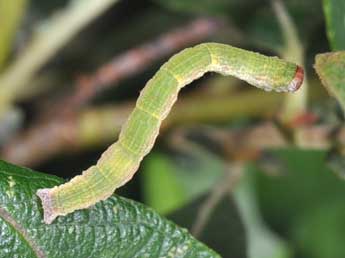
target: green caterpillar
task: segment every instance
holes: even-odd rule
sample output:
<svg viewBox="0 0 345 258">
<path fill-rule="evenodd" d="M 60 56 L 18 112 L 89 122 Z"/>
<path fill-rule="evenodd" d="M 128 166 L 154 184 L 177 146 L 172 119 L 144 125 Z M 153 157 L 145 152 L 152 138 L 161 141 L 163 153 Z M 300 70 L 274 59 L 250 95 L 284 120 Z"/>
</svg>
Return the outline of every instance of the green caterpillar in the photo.
<svg viewBox="0 0 345 258">
<path fill-rule="evenodd" d="M 296 65 L 282 60 L 276 57 L 267 57 L 260 54 L 217 43 L 205 43 L 186 49 L 177 54 L 164 64 L 148 83 L 141 93 L 134 110 L 120 132 L 119 139 L 104 152 L 96 164 L 66 183 L 50 189 L 39 189 L 36 194 L 41 198 L 44 211 L 44 221 L 49 224 L 59 215 L 65 215 L 79 209 L 87 208 L 99 201 L 107 199 L 116 189 L 129 181 L 137 170 L 142 159 L 152 148 L 159 131 L 162 120 L 167 116 L 177 98 L 180 89 L 194 80 L 201 77 L 207 72 L 215 72 L 225 75 L 232 75 L 266 91 L 291 92 L 296 90 L 301 86 L 303 79 L 303 69 Z"/>
</svg>

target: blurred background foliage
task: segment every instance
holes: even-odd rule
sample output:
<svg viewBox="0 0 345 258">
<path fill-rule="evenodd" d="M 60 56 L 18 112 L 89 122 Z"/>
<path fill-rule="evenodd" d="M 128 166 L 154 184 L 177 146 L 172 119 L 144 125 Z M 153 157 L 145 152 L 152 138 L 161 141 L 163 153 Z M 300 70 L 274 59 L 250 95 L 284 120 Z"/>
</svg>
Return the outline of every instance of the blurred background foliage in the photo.
<svg viewBox="0 0 345 258">
<path fill-rule="evenodd" d="M 94 163 L 107 145 L 115 140 L 120 127 L 145 83 L 168 57 L 184 48 L 201 42 L 212 41 L 228 43 L 240 47 L 303 62 L 308 80 L 305 86 L 305 96 L 292 115 L 284 117 L 284 101 L 297 102 L 298 97 L 290 98 L 272 93 L 259 93 L 236 80 L 209 74 L 182 91 L 179 102 L 163 127 L 163 131 L 154 149 L 143 162 L 136 177 L 116 193 L 145 203 L 187 229 L 224 257 L 239 258 L 341 258 L 345 257 L 345 247 L 342 243 L 345 236 L 345 184 L 342 173 L 345 167 L 342 156 L 344 137 L 342 133 L 343 117 L 337 103 L 327 95 L 312 67 L 316 53 L 345 49 L 344 0 L 285 0 L 278 3 L 283 12 L 274 6 L 275 1 L 257 0 L 127 0 L 113 1 L 96 15 L 91 10 L 84 23 L 49 55 L 43 56 L 41 49 L 50 48 L 56 32 L 59 40 L 73 27 L 66 15 L 58 28 L 59 16 L 73 10 L 77 13 L 93 1 L 0 0 L 0 136 L 1 158 L 69 179 Z M 198 18 L 208 27 L 191 39 L 186 36 L 199 28 L 189 24 Z M 145 56 L 151 48 L 158 49 L 163 46 L 169 50 L 153 51 L 150 57 Z M 30 67 L 35 58 L 41 60 L 33 71 Z M 40 44 L 35 53 L 28 51 L 35 43 Z M 146 41 L 150 47 L 137 51 Z M 154 40 L 161 35 L 167 35 L 163 41 Z M 170 37 L 179 28 L 181 34 Z M 17 73 L 9 77 L 12 68 Z M 143 65 L 135 66 L 143 58 Z M 20 64 L 26 68 L 17 69 Z"/>
</svg>

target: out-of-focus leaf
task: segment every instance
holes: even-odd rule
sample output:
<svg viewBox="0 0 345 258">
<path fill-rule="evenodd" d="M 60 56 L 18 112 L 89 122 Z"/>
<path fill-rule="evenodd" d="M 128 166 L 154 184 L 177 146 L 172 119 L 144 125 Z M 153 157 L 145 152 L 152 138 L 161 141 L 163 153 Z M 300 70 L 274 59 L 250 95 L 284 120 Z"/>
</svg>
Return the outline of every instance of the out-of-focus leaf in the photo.
<svg viewBox="0 0 345 258">
<path fill-rule="evenodd" d="M 215 207 L 209 207 L 211 210 L 206 224 L 203 228 L 200 239 L 216 250 L 224 257 L 246 257 L 247 252 L 249 258 L 283 258 L 290 257 L 290 252 L 284 241 L 275 234 L 269 230 L 262 220 L 256 207 L 254 193 L 248 192 L 245 186 L 235 189 L 235 206 L 229 197 L 231 193 L 225 193 Z M 150 157 L 145 167 L 144 182 L 144 193 L 150 198 L 146 198 L 150 205 L 159 209 L 163 209 L 168 204 L 164 204 L 164 200 L 170 202 L 170 208 L 166 211 L 173 211 L 170 217 L 180 225 L 189 228 L 193 226 L 201 212 L 201 208 L 209 198 L 209 194 L 205 194 L 201 197 L 195 198 L 192 190 L 195 186 L 200 187 L 203 183 L 204 179 L 212 179 L 216 170 L 219 175 L 210 181 L 208 187 L 200 188 L 204 194 L 213 184 L 215 188 L 220 181 L 221 170 L 225 171 L 225 164 L 209 152 L 197 145 L 192 145 L 195 147 L 192 155 L 200 165 L 192 167 L 188 165 L 189 169 L 184 171 L 181 161 L 174 165 L 173 160 L 178 160 L 159 154 Z M 244 221 L 244 225 L 246 230 L 246 237 L 244 234 L 241 221 Z M 181 207 L 181 200 L 184 207 L 176 211 L 176 207 Z M 184 194 L 184 199 L 180 199 L 182 190 Z M 240 213 L 239 218 L 236 207 L 239 207 Z M 211 163 L 220 164 L 214 167 L 211 166 Z M 183 182 L 175 183 L 184 178 Z M 155 188 L 150 190 L 150 186 Z M 247 243 L 244 238 L 248 239 Z M 199 175 L 194 171 L 198 171 Z M 159 188 L 156 184 L 160 184 Z"/>
<path fill-rule="evenodd" d="M 88 24 L 117 2 L 119 0 L 99 0 L 97 1 L 87 0 L 81 1 L 70 1 L 66 7 L 58 12 L 58 15 L 53 15 L 48 19 L 40 23 L 35 28 L 35 32 L 30 41 L 23 50 L 18 58 L 7 68 L 5 73 L 1 74 L 0 79 L 0 114 L 1 118 L 9 108 L 11 102 L 17 98 L 18 93 L 25 91 L 30 91 L 30 87 L 27 87 L 30 82 L 39 70 L 70 40 Z M 9 2 L 4 0 L 5 3 Z"/>
<path fill-rule="evenodd" d="M 248 36 L 251 40 L 265 48 L 273 50 L 277 52 L 282 48 L 283 44 L 283 40 L 281 36 L 281 32 L 276 18 L 270 6 L 265 7 L 267 8 L 262 8 L 253 15 L 249 21 L 245 29 Z"/>
<path fill-rule="evenodd" d="M 255 174 L 256 182 L 258 192 L 259 202 L 265 219 L 277 231 L 284 232 L 290 243 L 296 250 L 298 257 L 308 257 L 339 258 L 345 256 L 332 256 L 336 253 L 345 253 L 345 248 L 343 244 L 338 245 L 337 250 L 332 250 L 327 246 L 329 242 L 318 239 L 317 244 L 313 242 L 313 239 L 309 239 L 308 244 L 304 244 L 305 236 L 316 238 L 320 237 L 331 240 L 336 238 L 341 239 L 345 239 L 345 231 L 342 226 L 342 219 L 329 223 L 335 218 L 334 214 L 339 212 L 339 209 L 345 209 L 345 182 L 341 180 L 333 173 L 329 169 L 325 163 L 326 153 L 321 151 L 305 151 L 294 149 L 289 149 L 275 152 L 281 158 L 285 161 L 287 171 L 283 175 L 275 176 L 269 176 L 262 173 L 257 173 L 252 167 L 251 172 Z M 316 250 L 321 250 L 320 256 L 308 256 L 308 254 L 315 254 Z M 326 226 L 322 226 L 324 222 L 333 228 L 327 230 L 323 230 Z M 309 232 L 303 233 L 304 230 L 310 230 L 312 225 L 318 227 Z M 320 209 L 329 210 L 323 215 L 319 214 Z M 308 225 L 301 225 L 304 223 L 308 223 Z M 301 227 L 301 231 L 296 229 Z"/>
<path fill-rule="evenodd" d="M 240 180 L 240 181 L 236 186 L 234 193 L 235 200 L 245 227 L 248 242 L 247 253 L 249 258 L 287 258 L 292 257 L 291 252 L 288 246 L 278 235 L 271 231 L 262 218 L 257 205 L 257 201 L 255 195 L 255 186 L 249 173 L 245 173 Z"/>
<path fill-rule="evenodd" d="M 0 230 L 1 234 L 0 249 L 0 257 L 54 257 L 58 258 L 99 257 L 119 257 L 123 258 L 142 257 L 220 257 L 217 254 L 193 238 L 188 232 L 163 218 L 150 209 L 138 203 L 120 197 L 114 196 L 104 201 L 97 203 L 93 208 L 75 212 L 65 217 L 58 218 L 56 222 L 50 225 L 44 224 L 42 218 L 42 209 L 38 198 L 35 193 L 40 188 L 51 187 L 63 183 L 60 178 L 39 173 L 0 161 Z"/>
<path fill-rule="evenodd" d="M 280 55 L 285 45 L 283 38 L 283 32 L 279 26 L 279 22 L 273 10 L 272 5 L 261 5 L 257 11 L 251 15 L 243 29 L 244 29 L 250 42 L 258 47 L 263 47 L 275 51 Z M 322 8 L 321 4 L 313 0 L 307 0 L 302 2 L 297 0 L 284 0 L 283 2 L 294 24 L 299 25 L 295 28 L 298 30 L 298 35 L 304 43 L 314 32 L 319 21 L 315 19 L 320 19 L 322 12 Z M 304 18 L 307 17 L 316 17 L 314 20 Z"/>
<path fill-rule="evenodd" d="M 246 244 L 245 233 L 241 218 L 233 201 L 227 193 L 216 205 L 211 212 L 209 219 L 208 219 L 198 237 L 199 239 L 215 250 L 224 258 L 246 258 Z M 208 193 L 204 195 L 178 210 L 169 215 L 168 218 L 171 219 L 178 224 L 189 229 L 193 227 L 200 211 L 200 207 L 204 204 L 208 197 Z"/>
<path fill-rule="evenodd" d="M 313 209 L 309 210 L 297 224 L 292 227 L 292 232 L 293 242 L 297 243 L 297 247 L 303 255 L 300 257 L 325 258 L 341 258 L 345 257 L 345 250 L 343 242 L 345 229 L 344 216 L 345 218 L 345 206 L 342 200 L 338 199 L 330 203 L 325 204 Z"/>
<path fill-rule="evenodd" d="M 342 107 L 343 111 L 345 111 L 345 51 L 340 51 L 338 52 L 333 52 L 321 54 L 318 54 L 315 59 L 315 64 L 314 66 L 323 84 L 331 95 L 335 97 L 339 102 Z"/>
<path fill-rule="evenodd" d="M 189 13 L 203 15 L 208 15 L 226 17 L 230 16 L 232 20 L 241 21 L 245 21 L 249 19 L 251 14 L 255 12 L 257 8 L 263 3 L 262 0 L 152 0 L 158 3 L 164 7 L 178 12 L 185 13 Z M 244 18 L 243 13 L 247 13 L 246 14 Z"/>
<path fill-rule="evenodd" d="M 226 12 L 230 10 L 233 4 L 232 2 L 240 2 L 237 0 L 232 1 L 226 0 L 153 0 L 156 2 L 170 9 L 185 12 L 189 12 L 203 14 L 226 14 Z"/>
<path fill-rule="evenodd" d="M 193 146 L 193 153 L 177 155 L 173 157 L 162 154 L 151 155 L 145 160 L 143 176 L 143 191 L 146 203 L 151 207 L 163 214 L 170 212 L 184 205 L 192 200 L 208 191 L 221 177 L 225 170 L 223 162 L 213 154 L 198 146 Z"/>
<path fill-rule="evenodd" d="M 185 192 L 175 173 L 176 168 L 170 159 L 163 154 L 155 153 L 149 155 L 149 160 L 145 162 L 144 187 L 144 197 L 146 202 L 158 212 L 162 214 L 168 213 L 180 207 L 184 204 L 185 200 Z"/>
<path fill-rule="evenodd" d="M 4 0 L 0 0 L 0 69 L 2 68 L 3 64 L 7 57 L 10 51 L 13 38 L 16 32 L 16 30 L 25 10 L 26 5 L 27 1 L 25 0 L 10 0 L 12 1 Z"/>
<path fill-rule="evenodd" d="M 285 149 L 287 150 L 276 151 L 273 153 L 283 160 L 286 166 L 286 170 L 283 174 L 275 176 L 266 175 L 265 173 L 260 173 L 252 166 L 250 172 L 254 173 L 255 175 L 259 200 L 263 209 L 264 216 L 268 216 L 273 225 L 286 231 L 289 225 L 299 218 L 298 217 L 308 210 L 323 203 L 331 202 L 336 198 L 342 198 L 345 193 L 345 182 L 337 178 L 327 167 L 325 160 L 326 153 L 319 151 L 304 151 L 296 149 Z"/>
<path fill-rule="evenodd" d="M 330 43 L 333 50 L 345 50 L 345 1 L 341 0 L 323 0 L 324 11 L 326 19 L 327 27 L 327 32 Z"/>
</svg>

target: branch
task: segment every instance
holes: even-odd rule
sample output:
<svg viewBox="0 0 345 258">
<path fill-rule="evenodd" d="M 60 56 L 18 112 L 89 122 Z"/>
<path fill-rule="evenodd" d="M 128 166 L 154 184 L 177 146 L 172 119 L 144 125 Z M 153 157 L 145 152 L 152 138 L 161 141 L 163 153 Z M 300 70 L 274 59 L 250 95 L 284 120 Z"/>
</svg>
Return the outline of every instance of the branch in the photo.
<svg viewBox="0 0 345 258">
<path fill-rule="evenodd" d="M 62 152 L 67 153 L 73 150 L 83 148 L 87 148 L 97 145 L 103 145 L 115 140 L 120 129 L 134 105 L 134 103 L 126 103 L 121 105 L 90 109 L 83 112 L 76 116 L 68 116 L 68 118 L 59 120 L 54 122 L 50 121 L 39 124 L 25 131 L 7 144 L 4 148 L 0 156 L 4 159 L 14 163 L 28 166 L 32 166 L 50 158 L 55 155 Z M 188 124 L 210 122 L 228 122 L 229 120 L 243 116 L 252 117 L 267 117 L 272 116 L 282 101 L 283 95 L 274 93 L 269 94 L 257 91 L 249 91 L 234 95 L 210 96 L 198 96 L 182 97 L 174 108 L 167 120 L 163 123 L 162 130 L 172 127 L 179 124 Z"/>
<path fill-rule="evenodd" d="M 17 28 L 20 24 L 22 18 L 27 6 L 27 0 L 11 0 L 13 1 L 0 0 L 0 25 L 1 23 L 0 30 L 0 71 L 3 67 L 5 62 L 11 51 L 12 42 L 17 30 Z"/>
<path fill-rule="evenodd" d="M 214 210 L 217 205 L 222 199 L 225 196 L 229 193 L 231 193 L 233 189 L 241 177 L 242 171 L 236 166 L 243 166 L 240 164 L 233 164 L 227 172 L 226 170 L 225 177 L 219 183 L 214 186 L 210 193 L 208 197 L 199 209 L 195 222 L 192 227 L 191 232 L 197 239 L 203 230 L 205 226 L 211 217 Z"/>
<path fill-rule="evenodd" d="M 271 0 L 272 6 L 277 18 L 281 28 L 285 44 L 284 48 L 281 51 L 281 56 L 285 59 L 303 66 L 304 62 L 305 63 L 303 46 L 298 36 L 297 28 L 287 10 L 284 4 L 281 0 Z M 307 110 L 308 86 L 308 82 L 306 76 L 305 76 L 303 84 L 300 90 L 296 93 L 287 95 L 285 101 L 280 117 L 283 122 L 287 124 L 293 123 L 293 120 L 305 114 Z"/>
<path fill-rule="evenodd" d="M 182 27 L 164 34 L 153 40 L 136 47 L 116 56 L 100 67 L 97 71 L 92 74 L 83 76 L 77 81 L 74 94 L 60 100 L 56 105 L 55 110 L 60 110 L 59 113 L 62 114 L 73 112 L 86 104 L 98 94 L 111 87 L 116 87 L 124 79 L 139 73 L 147 68 L 150 64 L 183 48 L 194 43 L 200 42 L 216 32 L 220 28 L 220 23 L 213 19 L 200 18 Z"/>
<path fill-rule="evenodd" d="M 65 10 L 55 14 L 50 20 L 44 22 L 36 31 L 31 42 L 19 56 L 20 58 L 15 61 L 4 73 L 0 78 L 0 117 L 16 97 L 23 91 L 28 91 L 27 86 L 40 68 L 59 50 L 74 36 L 84 27 L 118 0 L 85 0 L 83 1 L 73 1 L 67 6 Z"/>
</svg>

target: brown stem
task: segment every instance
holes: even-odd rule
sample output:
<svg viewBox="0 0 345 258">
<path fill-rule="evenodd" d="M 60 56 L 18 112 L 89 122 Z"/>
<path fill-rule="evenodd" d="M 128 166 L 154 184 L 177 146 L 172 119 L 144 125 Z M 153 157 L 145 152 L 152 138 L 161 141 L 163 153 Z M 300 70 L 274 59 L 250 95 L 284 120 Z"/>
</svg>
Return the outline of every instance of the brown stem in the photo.
<svg viewBox="0 0 345 258">
<path fill-rule="evenodd" d="M 207 224 L 207 223 L 211 217 L 214 210 L 219 202 L 225 197 L 227 193 L 231 193 L 236 184 L 241 177 L 242 172 L 241 167 L 242 169 L 242 164 L 233 164 L 226 173 L 225 177 L 219 183 L 215 185 L 211 191 L 209 196 L 201 206 L 196 217 L 195 222 L 192 227 L 191 232 L 197 239 L 200 235 Z"/>
<path fill-rule="evenodd" d="M 176 51 L 189 45 L 203 40 L 217 31 L 221 23 L 213 19 L 207 18 L 200 18 L 182 27 L 164 34 L 153 40 L 131 49 L 121 54 L 116 56 L 108 62 L 103 65 L 92 74 L 81 76 L 76 84 L 75 91 L 72 95 L 64 98 L 59 101 L 54 108 L 54 110 L 59 110 L 59 114 L 68 114 L 77 110 L 88 102 L 98 94 L 108 88 L 117 86 L 120 81 L 144 70 L 151 64 L 156 61 L 175 52 Z"/>
<path fill-rule="evenodd" d="M 72 116 L 55 122 L 47 121 L 33 127 L 17 137 L 6 145 L 1 154 L 1 158 L 17 164 L 31 166 L 47 159 L 58 153 L 65 152 L 69 152 L 76 148 L 83 148 L 111 142 L 116 138 L 119 131 L 133 107 L 134 103 L 127 103 L 120 106 L 111 106 L 83 111 L 79 116 Z M 190 124 L 210 122 L 227 122 L 232 119 L 245 116 L 248 117 L 265 117 L 272 116 L 281 103 L 283 95 L 274 93 L 266 94 L 268 93 L 257 91 L 247 91 L 235 95 L 186 97 L 182 98 L 173 109 L 167 120 L 163 124 L 162 128 L 163 130 L 179 124 Z"/>
</svg>

